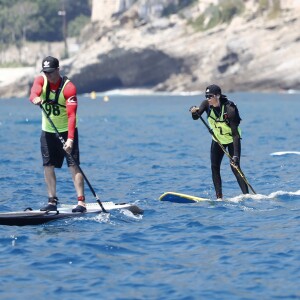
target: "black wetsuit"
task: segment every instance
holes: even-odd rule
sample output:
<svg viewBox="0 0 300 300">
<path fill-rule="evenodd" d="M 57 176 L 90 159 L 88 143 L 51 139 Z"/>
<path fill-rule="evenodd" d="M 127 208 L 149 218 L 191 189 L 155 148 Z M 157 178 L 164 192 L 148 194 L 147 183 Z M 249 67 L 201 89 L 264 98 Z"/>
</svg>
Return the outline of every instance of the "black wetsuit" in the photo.
<svg viewBox="0 0 300 300">
<path fill-rule="evenodd" d="M 222 95 L 220 99 L 221 107 L 213 107 L 209 105 L 208 100 L 205 100 L 201 103 L 197 112 L 192 114 L 193 119 L 196 120 L 206 111 L 208 116 L 209 116 L 212 109 L 216 116 L 220 116 L 222 110 L 222 106 L 226 106 L 225 110 L 226 116 L 222 116 L 226 119 L 226 124 L 231 128 L 232 134 L 233 142 L 228 144 L 222 144 L 226 150 L 227 147 L 229 153 L 231 157 L 236 156 L 240 162 L 241 150 L 241 146 L 240 137 L 238 129 L 239 124 L 241 120 L 237 109 L 233 102 L 229 101 L 225 95 Z M 222 183 L 220 171 L 221 163 L 225 153 L 216 141 L 212 140 L 210 156 L 211 158 L 211 163 L 212 177 L 216 193 L 217 198 L 222 198 Z M 232 171 L 234 174 L 241 189 L 244 194 L 249 193 L 249 190 L 247 185 L 238 172 L 235 168 L 231 166 Z"/>
</svg>

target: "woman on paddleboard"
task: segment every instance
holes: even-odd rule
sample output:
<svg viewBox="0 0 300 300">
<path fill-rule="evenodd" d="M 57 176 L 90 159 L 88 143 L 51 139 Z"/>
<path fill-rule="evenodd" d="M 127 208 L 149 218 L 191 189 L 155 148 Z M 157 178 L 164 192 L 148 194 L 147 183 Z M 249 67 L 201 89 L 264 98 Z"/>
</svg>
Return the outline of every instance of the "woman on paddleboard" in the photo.
<svg viewBox="0 0 300 300">
<path fill-rule="evenodd" d="M 221 89 L 218 85 L 212 84 L 207 87 L 205 93 L 206 100 L 203 100 L 199 107 L 195 106 L 191 107 L 190 110 L 193 119 L 196 120 L 200 118 L 204 112 L 206 112 L 210 129 L 213 136 L 210 153 L 211 161 L 212 177 L 217 199 L 223 199 L 221 175 L 220 172 L 221 163 L 225 153 L 224 151 L 227 147 L 229 153 L 232 158 L 231 163 L 231 168 L 244 195 L 249 193 L 248 186 L 238 170 L 240 170 L 241 142 L 241 131 L 239 127 L 241 119 L 237 108 L 235 104 L 228 100 L 227 96 L 221 93 Z M 223 145 L 224 150 L 221 146 L 221 145 Z"/>
<path fill-rule="evenodd" d="M 76 212 L 85 212 L 84 179 L 78 167 L 79 163 L 78 131 L 76 126 L 77 98 L 77 93 L 75 85 L 66 77 L 61 77 L 59 69 L 59 62 L 57 58 L 49 56 L 42 60 L 42 75 L 36 77 L 31 89 L 30 100 L 34 105 L 42 105 L 43 110 L 42 115 L 42 131 L 40 140 L 41 144 L 41 151 L 44 169 L 44 174 L 48 192 L 48 204 L 40 209 L 43 211 L 53 211 L 57 210 L 58 199 L 56 193 L 56 181 L 55 168 L 61 168 L 63 164 L 64 158 L 66 153 L 73 155 L 66 155 L 67 163 L 71 173 L 77 195 L 78 205 L 71 211 Z M 57 135 L 54 126 L 58 129 L 59 134 L 65 141 L 64 146 Z M 53 121 L 53 126 L 49 120 Z"/>
</svg>

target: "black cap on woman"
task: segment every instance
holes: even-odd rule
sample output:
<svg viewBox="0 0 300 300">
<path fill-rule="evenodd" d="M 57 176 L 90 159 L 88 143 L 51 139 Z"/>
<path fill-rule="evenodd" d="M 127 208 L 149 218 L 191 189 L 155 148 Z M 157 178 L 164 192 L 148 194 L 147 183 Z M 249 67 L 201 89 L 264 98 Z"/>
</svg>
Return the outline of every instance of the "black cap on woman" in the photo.
<svg viewBox="0 0 300 300">
<path fill-rule="evenodd" d="M 206 94 L 219 95 L 221 96 L 222 95 L 221 90 L 221 88 L 217 85 L 214 84 L 207 86 L 205 92 Z"/>
</svg>

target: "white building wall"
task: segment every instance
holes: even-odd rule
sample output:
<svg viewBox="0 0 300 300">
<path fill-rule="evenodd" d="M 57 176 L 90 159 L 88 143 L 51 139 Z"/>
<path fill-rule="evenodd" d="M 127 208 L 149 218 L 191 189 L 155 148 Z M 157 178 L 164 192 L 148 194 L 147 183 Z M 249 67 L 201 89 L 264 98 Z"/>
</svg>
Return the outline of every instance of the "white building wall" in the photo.
<svg viewBox="0 0 300 300">
<path fill-rule="evenodd" d="M 113 14 L 119 11 L 119 9 L 122 0 L 93 0 L 92 5 L 92 14 L 91 18 L 92 22 L 95 21 L 102 21 L 110 19 Z"/>
<path fill-rule="evenodd" d="M 280 2 L 281 8 L 286 9 L 297 9 L 297 11 L 300 7 L 300 0 L 281 0 Z"/>
</svg>

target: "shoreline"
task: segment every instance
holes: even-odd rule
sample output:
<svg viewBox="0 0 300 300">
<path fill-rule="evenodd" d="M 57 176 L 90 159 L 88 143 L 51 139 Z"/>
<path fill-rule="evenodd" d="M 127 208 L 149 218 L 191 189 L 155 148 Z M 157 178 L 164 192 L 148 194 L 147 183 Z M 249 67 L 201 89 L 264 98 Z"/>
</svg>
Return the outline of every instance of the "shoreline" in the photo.
<svg viewBox="0 0 300 300">
<path fill-rule="evenodd" d="M 0 68 L 0 87 L 5 87 L 5 86 L 13 83 L 19 79 L 27 75 L 30 76 L 34 76 L 36 72 L 36 68 L 34 67 L 17 67 L 15 68 Z"/>
<path fill-rule="evenodd" d="M 109 90 L 104 92 L 100 92 L 92 91 L 89 93 L 84 93 L 79 95 L 86 97 L 94 98 L 114 96 L 138 96 L 142 95 L 147 96 L 199 96 L 203 95 L 203 91 L 156 91 L 150 88 L 127 88 L 123 89 L 119 89 Z M 34 78 L 39 72 L 36 67 L 19 67 L 13 68 L 0 68 L 0 88 L 5 88 L 23 78 L 26 76 L 30 78 Z M 277 93 L 290 94 L 299 94 L 300 90 L 290 89 L 289 90 L 273 91 L 273 92 Z M 272 93 L 272 91 L 246 91 L 249 92 Z M 6 99 L 6 97 L 0 97 L 0 99 Z M 238 93 L 241 91 L 236 91 L 232 93 Z"/>
</svg>

